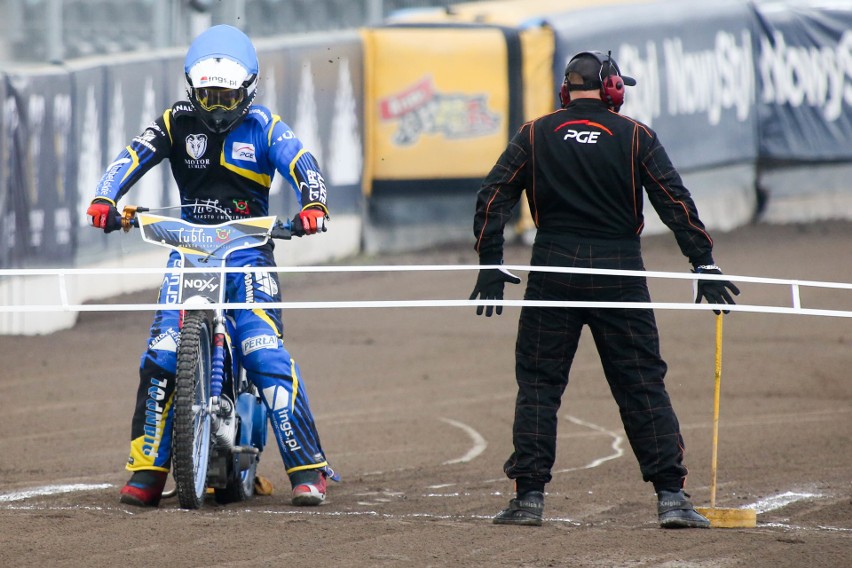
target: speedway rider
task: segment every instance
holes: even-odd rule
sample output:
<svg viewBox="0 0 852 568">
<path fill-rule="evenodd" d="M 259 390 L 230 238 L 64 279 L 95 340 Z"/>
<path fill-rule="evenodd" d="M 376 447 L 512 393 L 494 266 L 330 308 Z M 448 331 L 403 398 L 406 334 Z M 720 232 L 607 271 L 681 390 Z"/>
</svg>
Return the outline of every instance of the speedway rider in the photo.
<svg viewBox="0 0 852 568">
<path fill-rule="evenodd" d="M 311 235 L 327 230 L 327 196 L 323 176 L 317 162 L 287 125 L 267 108 L 252 103 L 257 93 L 259 62 L 252 42 L 240 29 L 218 24 L 199 35 L 190 46 L 184 63 L 188 100 L 177 102 L 130 142 L 104 173 L 87 213 L 90 224 L 108 233 L 120 228 L 116 204 L 144 174 L 164 159 L 168 159 L 180 193 L 182 218 L 195 223 L 216 224 L 235 219 L 269 215 L 269 189 L 276 170 L 288 180 L 302 206 L 293 221 L 295 231 Z M 323 452 L 305 391 L 305 383 L 282 340 L 283 329 L 280 310 L 259 308 L 252 310 L 232 310 L 242 362 L 248 376 L 262 394 L 292 488 L 293 505 L 319 505 L 326 497 L 326 477 L 335 478 Z M 126 468 L 133 475 L 120 492 L 120 502 L 140 506 L 158 506 L 170 467 L 177 342 L 181 312 L 162 309 L 154 317 L 147 349 L 141 358 L 139 389 L 132 423 L 130 452 Z M 228 273 L 227 299 L 235 303 L 281 301 L 276 273 Z M 272 242 L 262 247 L 237 250 L 228 257 L 228 266 L 273 267 Z M 159 303 L 165 303 L 176 294 L 174 282 L 167 274 L 160 290 Z M 173 250 L 167 266 L 179 265 L 179 254 Z"/>
</svg>

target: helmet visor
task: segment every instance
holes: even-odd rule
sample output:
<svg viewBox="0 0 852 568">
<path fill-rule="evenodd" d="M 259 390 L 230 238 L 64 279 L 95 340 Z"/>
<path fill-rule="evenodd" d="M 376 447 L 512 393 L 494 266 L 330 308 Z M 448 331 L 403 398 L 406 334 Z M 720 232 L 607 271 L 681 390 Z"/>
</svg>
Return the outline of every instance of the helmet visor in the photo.
<svg viewBox="0 0 852 568">
<path fill-rule="evenodd" d="M 245 89 L 231 89 L 219 87 L 201 87 L 195 89 L 196 99 L 204 111 L 223 110 L 228 111 L 235 110 L 245 98 Z"/>
</svg>

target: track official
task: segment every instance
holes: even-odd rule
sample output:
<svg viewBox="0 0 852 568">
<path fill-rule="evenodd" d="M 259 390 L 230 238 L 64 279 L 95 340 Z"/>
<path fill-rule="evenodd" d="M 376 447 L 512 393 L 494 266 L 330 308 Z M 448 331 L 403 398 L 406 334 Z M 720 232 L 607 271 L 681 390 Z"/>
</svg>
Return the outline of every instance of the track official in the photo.
<svg viewBox="0 0 852 568">
<path fill-rule="evenodd" d="M 643 190 L 697 273 L 722 274 L 712 259 L 713 241 L 698 216 L 696 206 L 655 133 L 650 127 L 619 113 L 627 86 L 635 86 L 636 80 L 622 74 L 612 56 L 599 52 L 580 52 L 568 62 L 560 92 L 561 108 L 523 125 L 485 179 L 477 197 L 474 231 L 481 265 L 502 265 L 504 228 L 524 189 L 537 230 L 530 265 L 601 269 L 644 270 L 639 240 L 643 227 Z M 518 386 L 513 433 L 514 451 L 503 467 L 507 476 L 515 481 L 516 497 L 493 519 L 496 524 L 541 525 L 545 486 L 550 480 L 556 452 L 557 414 L 583 327 L 589 325 L 607 378 L 644 480 L 652 483 L 658 498 L 658 519 L 663 528 L 709 528 L 709 521 L 695 511 L 683 489 L 687 470 L 683 463 L 684 441 L 664 383 L 667 366 L 660 354 L 658 331 L 652 309 L 594 308 L 545 308 L 524 306 L 521 311 L 516 346 L 516 378 Z M 529 277 L 524 299 L 550 301 L 647 302 L 651 301 L 645 277 L 549 273 L 532 271 Z M 520 279 L 503 269 L 481 269 L 471 299 L 502 299 L 505 282 L 520 283 Z M 696 302 L 706 299 L 711 304 L 733 304 L 739 290 L 727 280 L 698 280 Z M 476 314 L 491 316 L 495 307 L 478 306 Z"/>
</svg>

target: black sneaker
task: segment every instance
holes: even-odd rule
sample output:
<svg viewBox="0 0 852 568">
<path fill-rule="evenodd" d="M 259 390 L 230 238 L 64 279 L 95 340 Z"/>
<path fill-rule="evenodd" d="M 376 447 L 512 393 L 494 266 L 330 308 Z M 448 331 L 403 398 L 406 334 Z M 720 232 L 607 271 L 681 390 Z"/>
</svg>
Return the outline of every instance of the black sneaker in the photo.
<svg viewBox="0 0 852 568">
<path fill-rule="evenodd" d="M 658 517 L 661 528 L 709 528 L 711 523 L 707 518 L 695 511 L 692 502 L 687 498 L 690 497 L 681 490 L 673 492 L 662 490 L 658 493 Z"/>
<path fill-rule="evenodd" d="M 493 524 L 514 525 L 537 526 L 542 526 L 542 519 L 544 503 L 544 493 L 539 491 L 530 491 L 514 499 L 510 500 L 508 507 L 496 515 L 493 519 Z"/>
</svg>

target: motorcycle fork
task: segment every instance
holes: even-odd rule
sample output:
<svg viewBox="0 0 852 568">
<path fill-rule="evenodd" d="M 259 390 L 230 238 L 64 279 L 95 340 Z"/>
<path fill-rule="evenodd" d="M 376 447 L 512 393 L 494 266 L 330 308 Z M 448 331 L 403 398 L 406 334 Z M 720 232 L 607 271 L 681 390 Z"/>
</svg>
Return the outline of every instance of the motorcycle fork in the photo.
<svg viewBox="0 0 852 568">
<path fill-rule="evenodd" d="M 213 431 L 217 446 L 225 448 L 229 451 L 233 451 L 237 425 L 235 407 L 233 378 L 228 377 L 229 391 L 223 395 L 223 389 L 226 377 L 226 350 L 227 346 L 225 318 L 221 313 L 217 313 L 214 318 L 213 335 L 212 339 L 213 347 L 211 370 L 211 388 L 210 411 L 213 421 Z"/>
</svg>

